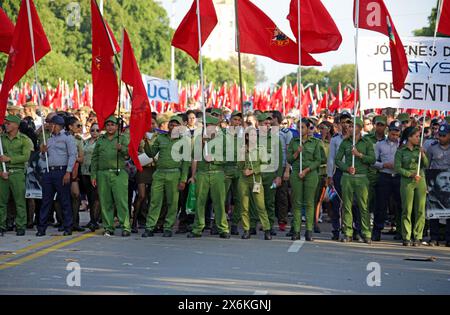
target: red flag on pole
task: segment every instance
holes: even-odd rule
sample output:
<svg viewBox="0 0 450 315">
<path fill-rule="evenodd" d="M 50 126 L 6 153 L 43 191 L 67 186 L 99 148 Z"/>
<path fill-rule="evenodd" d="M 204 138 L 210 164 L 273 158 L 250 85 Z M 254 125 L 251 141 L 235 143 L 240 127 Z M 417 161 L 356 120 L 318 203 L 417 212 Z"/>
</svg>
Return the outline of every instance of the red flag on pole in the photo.
<svg viewBox="0 0 450 315">
<path fill-rule="evenodd" d="M 133 161 L 139 171 L 143 170 L 138 158 L 138 151 L 139 145 L 145 134 L 150 128 L 152 119 L 149 100 L 143 83 L 141 74 L 135 58 L 131 44 L 126 30 L 123 30 L 123 37 L 122 70 L 122 81 L 128 85 L 133 87 L 132 106 L 130 120 L 130 133 L 129 154 Z"/>
<path fill-rule="evenodd" d="M 0 125 L 4 120 L 8 97 L 8 94 L 11 89 L 26 73 L 34 64 L 30 31 L 31 28 L 34 44 L 35 61 L 36 63 L 52 50 L 49 43 L 32 0 L 22 0 L 9 52 L 9 56 L 2 86 L 0 93 Z M 28 16 L 27 3 L 29 2 L 30 13 Z M 31 21 L 27 18 L 31 16 Z"/>
<path fill-rule="evenodd" d="M 91 0 L 92 36 L 92 62 L 91 66 L 93 87 L 93 108 L 97 115 L 99 126 L 102 130 L 105 121 L 110 115 L 114 114 L 117 105 L 118 97 L 118 86 L 114 62 L 114 55 L 120 51 L 120 48 L 116 41 L 112 32 L 107 23 L 103 19 L 95 0 Z"/>
<path fill-rule="evenodd" d="M 265 56 L 279 62 L 299 65 L 298 45 L 283 33 L 267 15 L 251 2 L 248 0 L 238 0 L 238 18 L 240 41 L 240 52 Z M 302 48 L 301 61 L 302 65 L 309 66 L 319 66 L 322 64 L 317 61 Z"/>
<path fill-rule="evenodd" d="M 337 50 L 340 46 L 342 42 L 342 37 L 334 21 L 320 0 L 301 0 L 301 7 L 300 18 L 301 24 L 301 44 L 302 48 L 309 53 L 322 53 Z M 291 28 L 297 40 L 298 40 L 298 0 L 291 0 L 289 14 L 287 17 L 290 23 Z"/>
<path fill-rule="evenodd" d="M 339 81 L 338 88 L 338 92 L 335 99 L 333 101 L 329 108 L 330 113 L 332 113 L 339 110 L 341 107 L 342 102 L 343 98 L 342 93 L 341 84 Z"/>
<path fill-rule="evenodd" d="M 0 52 L 5 52 L 3 53 L 9 54 L 14 32 L 14 25 L 3 10 L 0 7 L 0 25 L 2 25 L 0 28 Z"/>
<path fill-rule="evenodd" d="M 198 24 L 197 13 L 197 0 L 194 0 L 191 7 L 175 32 L 172 41 L 172 46 L 179 48 L 187 53 L 198 63 L 199 55 Z M 218 22 L 216 13 L 213 2 L 212 0 L 199 0 L 200 8 L 201 39 L 203 45 Z"/>
<path fill-rule="evenodd" d="M 439 21 L 438 28 L 438 32 L 442 34 L 449 35 L 450 37 L 450 0 L 442 0 L 441 8 L 442 8 Z"/>
<path fill-rule="evenodd" d="M 391 17 L 385 5 L 383 0 L 359 0 L 359 28 L 365 29 L 383 34 L 389 37 L 390 45 L 391 59 L 394 90 L 400 92 L 403 88 L 408 72 L 408 62 L 404 48 L 400 38 L 396 30 Z M 354 12 L 354 21 L 355 19 L 356 3 L 355 1 Z"/>
</svg>

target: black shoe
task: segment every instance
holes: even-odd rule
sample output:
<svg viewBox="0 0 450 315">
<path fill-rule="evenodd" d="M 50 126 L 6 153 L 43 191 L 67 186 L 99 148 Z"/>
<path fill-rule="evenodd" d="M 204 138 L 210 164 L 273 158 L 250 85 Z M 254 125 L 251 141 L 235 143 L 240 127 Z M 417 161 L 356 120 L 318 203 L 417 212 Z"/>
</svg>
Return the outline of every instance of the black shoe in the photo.
<svg viewBox="0 0 450 315">
<path fill-rule="evenodd" d="M 305 231 L 305 240 L 308 241 L 313 241 L 312 235 L 312 231 Z"/>
<path fill-rule="evenodd" d="M 407 240 L 408 241 L 403 241 L 403 246 L 410 247 L 411 245 L 411 241 Z"/>
<path fill-rule="evenodd" d="M 131 230 L 131 233 L 136 234 L 139 232 L 137 227 L 133 227 Z"/>
<path fill-rule="evenodd" d="M 264 239 L 267 240 L 272 240 L 271 230 L 270 232 L 270 230 L 266 230 L 264 233 Z"/>
<path fill-rule="evenodd" d="M 364 243 L 368 244 L 368 245 L 372 244 L 372 242 L 371 238 L 365 237 L 362 238 L 362 239 Z"/>
<path fill-rule="evenodd" d="M 250 235 L 256 235 L 257 233 L 256 228 L 250 228 L 250 232 L 249 230 Z"/>
<path fill-rule="evenodd" d="M 24 236 L 25 234 L 25 230 L 21 229 L 20 229 L 16 231 L 16 236 Z"/>
<path fill-rule="evenodd" d="M 64 231 L 64 227 L 62 226 L 61 225 L 58 229 L 58 232 L 63 232 Z"/>
<path fill-rule="evenodd" d="M 97 230 L 95 229 L 99 229 L 97 228 L 99 227 L 94 224 L 90 224 L 89 227 L 88 227 L 91 232 L 95 232 Z"/>
<path fill-rule="evenodd" d="M 71 230 L 78 232 L 83 232 L 86 230 L 84 228 L 77 226 L 78 227 L 73 227 L 73 229 Z"/>
<path fill-rule="evenodd" d="M 214 225 L 210 232 L 210 235 L 219 235 L 219 232 L 216 226 Z"/>
<path fill-rule="evenodd" d="M 437 246 L 439 246 L 439 242 L 435 240 L 432 240 L 427 244 L 432 247 Z"/>
<path fill-rule="evenodd" d="M 219 234 L 220 238 L 227 239 L 231 238 L 230 237 L 230 234 L 226 232 L 221 233 Z"/>
<path fill-rule="evenodd" d="M 450 247 L 450 241 L 447 241 L 445 246 L 448 247 Z"/>
<path fill-rule="evenodd" d="M 338 241 L 339 239 L 339 231 L 333 231 L 332 233 L 333 235 L 331 239 L 332 240 Z"/>
<path fill-rule="evenodd" d="M 3 237 L 4 235 L 4 231 L 2 230 L 0 230 L 0 237 Z"/>
<path fill-rule="evenodd" d="M 146 229 L 142 235 L 140 235 L 144 238 L 149 237 L 153 237 L 154 235 L 153 231 L 149 230 Z"/>
<path fill-rule="evenodd" d="M 64 231 L 63 236 L 68 236 L 72 235 L 72 231 L 68 230 L 69 231 Z"/>
<path fill-rule="evenodd" d="M 239 235 L 238 226 L 234 225 L 232 225 L 231 228 L 231 235 Z"/>
<path fill-rule="evenodd" d="M 7 230 L 7 232 L 14 231 L 14 226 L 13 225 L 7 226 L 6 232 Z"/>
<path fill-rule="evenodd" d="M 286 237 L 290 237 L 294 235 L 294 231 L 292 226 L 290 230 L 287 234 L 286 232 Z"/>
<path fill-rule="evenodd" d="M 402 238 L 401 234 L 399 234 L 397 233 L 394 237 L 393 239 L 396 240 L 402 240 Z"/>
<path fill-rule="evenodd" d="M 270 230 L 270 234 L 273 236 L 276 236 L 277 234 L 273 228 Z"/>
<path fill-rule="evenodd" d="M 157 228 L 159 227 L 156 228 L 152 231 L 155 233 L 163 233 L 164 232 L 162 227 Z"/>
<path fill-rule="evenodd" d="M 192 232 L 190 232 L 187 234 L 187 238 L 199 238 L 203 235 L 199 234 L 196 234 Z"/>
<path fill-rule="evenodd" d="M 34 228 L 34 224 L 30 223 L 32 224 L 27 224 L 26 228 L 29 229 L 33 229 Z"/>
<path fill-rule="evenodd" d="M 122 232 L 122 237 L 129 237 L 131 235 L 130 231 L 124 230 Z"/>
<path fill-rule="evenodd" d="M 340 242 L 346 243 L 351 242 L 352 242 L 352 237 L 347 236 L 343 236 L 340 240 Z"/>
<path fill-rule="evenodd" d="M 241 238 L 244 239 L 250 239 L 251 235 L 249 231 L 244 231 L 244 233 L 243 233 Z"/>
<path fill-rule="evenodd" d="M 292 237 L 291 235 L 291 240 L 295 241 L 296 240 L 300 240 L 301 238 L 300 233 L 293 233 Z"/>
<path fill-rule="evenodd" d="M 165 230 L 162 236 L 163 237 L 172 237 L 172 231 L 170 230 Z"/>
<path fill-rule="evenodd" d="M 356 242 L 360 241 L 361 239 L 359 234 L 355 232 L 354 234 L 353 232 L 353 240 Z"/>
<path fill-rule="evenodd" d="M 175 234 L 184 234 L 188 232 L 187 228 L 185 227 L 178 227 L 177 232 L 176 230 Z"/>
<path fill-rule="evenodd" d="M 36 234 L 37 237 L 41 237 L 46 235 L 46 233 L 41 231 L 38 231 Z"/>
<path fill-rule="evenodd" d="M 314 233 L 321 233 L 321 232 L 320 228 L 318 224 L 315 224 L 314 227 Z"/>
<path fill-rule="evenodd" d="M 374 241 L 378 242 L 381 241 L 381 235 L 380 231 L 374 231 L 372 234 L 371 240 Z"/>
<path fill-rule="evenodd" d="M 414 240 L 413 245 L 414 247 L 418 247 L 421 246 L 421 240 Z"/>
<path fill-rule="evenodd" d="M 53 227 L 58 228 L 62 226 L 62 223 L 57 223 L 53 224 Z"/>
</svg>

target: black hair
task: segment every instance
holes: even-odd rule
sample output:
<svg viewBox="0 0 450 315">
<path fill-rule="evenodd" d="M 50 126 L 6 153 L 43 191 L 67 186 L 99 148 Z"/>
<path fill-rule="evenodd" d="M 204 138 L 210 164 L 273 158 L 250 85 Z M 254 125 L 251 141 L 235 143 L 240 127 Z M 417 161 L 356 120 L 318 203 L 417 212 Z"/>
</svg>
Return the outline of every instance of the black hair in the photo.
<svg viewBox="0 0 450 315">
<path fill-rule="evenodd" d="M 412 127 L 407 127 L 407 128 L 403 130 L 401 137 L 400 143 L 407 143 L 409 137 L 416 133 L 420 129 L 410 126 Z"/>
<path fill-rule="evenodd" d="M 78 118 L 73 116 L 68 116 L 70 117 L 64 117 L 65 123 L 65 128 L 67 131 L 71 131 L 70 130 L 69 126 L 75 123 L 76 122 L 80 121 L 79 120 Z"/>
<path fill-rule="evenodd" d="M 273 111 L 272 112 L 272 118 L 277 120 L 279 125 L 280 123 L 281 125 L 281 123 L 283 119 L 282 115 L 280 111 L 275 110 Z"/>
<path fill-rule="evenodd" d="M 194 110 L 188 110 L 188 112 L 187 110 L 185 114 L 187 118 L 188 115 L 189 117 L 189 114 L 194 114 L 196 117 L 196 114 Z"/>
<path fill-rule="evenodd" d="M 28 137 L 32 141 L 34 149 L 34 151 L 38 151 L 39 148 L 38 143 L 38 138 L 35 129 L 35 125 L 32 117 L 27 116 L 29 117 L 26 117 L 20 122 L 19 127 L 19 132 L 20 132 Z"/>
</svg>

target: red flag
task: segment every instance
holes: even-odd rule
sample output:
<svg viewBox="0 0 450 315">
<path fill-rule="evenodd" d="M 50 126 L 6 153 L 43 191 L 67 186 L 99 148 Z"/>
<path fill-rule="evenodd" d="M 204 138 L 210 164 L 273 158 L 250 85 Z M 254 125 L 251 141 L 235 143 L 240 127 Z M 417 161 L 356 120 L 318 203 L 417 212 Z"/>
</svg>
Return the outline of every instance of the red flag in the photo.
<svg viewBox="0 0 450 315">
<path fill-rule="evenodd" d="M 302 88 L 301 110 L 301 114 L 304 118 L 305 117 L 309 116 L 309 107 L 312 103 L 313 102 L 312 99 L 311 94 L 312 96 L 310 89 L 305 93 L 303 90 L 303 86 Z"/>
<path fill-rule="evenodd" d="M 341 84 L 339 81 L 338 88 L 338 92 L 336 97 L 332 103 L 329 108 L 330 113 L 332 113 L 339 110 L 341 108 L 342 100 L 343 99 L 342 94 Z"/>
<path fill-rule="evenodd" d="M 450 0 L 441 0 L 443 1 L 441 5 L 442 9 L 438 26 L 438 32 L 442 34 L 445 34 L 450 36 Z"/>
<path fill-rule="evenodd" d="M 390 43 L 391 60 L 394 90 L 400 92 L 403 88 L 408 72 L 408 62 L 404 48 L 400 38 L 396 30 L 391 17 L 385 5 L 383 0 L 359 0 L 360 5 L 359 10 L 359 28 L 365 29 L 381 33 L 389 37 Z M 354 12 L 354 16 L 356 11 L 356 3 L 355 1 Z"/>
<path fill-rule="evenodd" d="M 179 48 L 187 53 L 198 63 L 199 55 L 198 25 L 197 10 L 197 0 L 194 0 L 191 7 L 175 32 L 172 41 L 172 46 Z M 199 0 L 200 7 L 201 39 L 202 47 L 203 45 L 218 22 L 216 13 L 213 2 L 212 0 Z"/>
<path fill-rule="evenodd" d="M 344 98 L 340 107 L 340 109 L 351 109 L 351 111 L 354 107 L 355 97 L 355 95 L 358 95 L 358 92 L 354 90 L 352 92 L 345 97 Z M 358 99 L 357 100 L 358 102 Z"/>
<path fill-rule="evenodd" d="M 74 88 L 72 94 L 72 109 L 77 109 L 79 108 L 80 100 L 79 91 L 79 87 L 77 81 L 75 81 L 74 84 Z"/>
<path fill-rule="evenodd" d="M 240 38 L 240 52 L 265 56 L 279 62 L 299 65 L 298 45 L 283 33 L 267 15 L 251 2 L 248 0 L 238 0 L 238 18 Z M 301 64 L 307 66 L 319 66 L 322 64 L 317 61 L 302 48 L 301 60 Z"/>
<path fill-rule="evenodd" d="M 2 25 L 0 28 L 0 52 L 3 52 L 7 54 L 10 52 L 10 49 L 13 37 L 14 31 L 14 26 L 13 24 L 1 7 L 0 8 L 0 25 Z"/>
<path fill-rule="evenodd" d="M 19 12 L 15 29 L 9 52 L 9 56 L 2 86 L 0 93 L 0 124 L 2 124 L 4 119 L 8 96 L 10 90 L 26 73 L 33 65 L 33 59 L 29 20 L 29 15 L 31 19 L 31 27 L 33 31 L 35 59 L 36 62 L 43 58 L 47 53 L 51 51 L 51 47 L 48 41 L 32 0 L 22 0 L 21 6 Z M 28 15 L 27 3 L 29 2 L 30 11 Z"/>
<path fill-rule="evenodd" d="M 91 66 L 93 87 L 93 108 L 96 113 L 99 126 L 102 130 L 105 121 L 110 115 L 114 114 L 117 105 L 118 97 L 118 86 L 114 63 L 114 54 L 120 52 L 120 48 L 116 41 L 112 32 L 108 25 L 101 15 L 99 9 L 95 0 L 91 0 L 92 36 L 92 62 Z"/>
<path fill-rule="evenodd" d="M 61 79 L 59 79 L 59 82 L 56 90 L 54 94 L 51 102 L 53 105 L 53 109 L 60 109 L 62 104 L 62 94 Z"/>
<path fill-rule="evenodd" d="M 309 53 L 322 53 L 337 50 L 340 46 L 342 42 L 342 37 L 335 23 L 327 10 L 323 5 L 320 0 L 302 0 L 301 5 L 301 10 L 300 14 L 301 20 L 301 44 L 303 49 Z M 291 0 L 289 14 L 287 17 L 290 23 L 291 28 L 297 40 L 298 40 L 298 0 Z"/>
<path fill-rule="evenodd" d="M 327 109 L 328 101 L 328 94 L 326 91 L 321 101 L 319 102 L 318 107 L 318 111 L 322 110 Z"/>
<path fill-rule="evenodd" d="M 137 168 L 141 173 L 142 167 L 138 158 L 138 149 L 141 141 L 151 125 L 151 119 L 152 119 L 149 101 L 142 79 L 127 32 L 124 29 L 123 34 L 122 77 L 122 81 L 133 87 L 132 106 L 130 120 L 130 133 L 129 154 Z"/>
</svg>

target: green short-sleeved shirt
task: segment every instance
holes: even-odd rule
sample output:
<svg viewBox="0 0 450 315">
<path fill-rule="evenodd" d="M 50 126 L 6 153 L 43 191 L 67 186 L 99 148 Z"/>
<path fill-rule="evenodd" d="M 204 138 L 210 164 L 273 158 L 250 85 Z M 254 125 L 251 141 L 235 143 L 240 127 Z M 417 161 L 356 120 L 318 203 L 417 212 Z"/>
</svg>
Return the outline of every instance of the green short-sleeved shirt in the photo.
<svg viewBox="0 0 450 315">
<path fill-rule="evenodd" d="M 303 143 L 302 160 L 302 165 L 303 169 L 309 168 L 313 171 L 318 170 L 322 160 L 321 147 L 320 140 L 313 137 L 308 137 L 306 141 Z M 291 165 L 294 172 L 300 172 L 300 163 L 299 165 L 300 153 L 296 159 L 294 159 L 294 155 L 300 145 L 300 138 L 294 138 L 290 143 L 288 147 L 287 158 L 288 163 Z"/>
<path fill-rule="evenodd" d="M 395 171 L 404 177 L 409 177 L 417 173 L 419 157 L 420 151 L 419 146 L 415 146 L 412 150 L 405 145 L 396 150 L 394 165 Z M 423 178 L 425 176 L 424 171 L 429 165 L 429 161 L 426 155 L 422 158 L 420 174 Z"/>
<path fill-rule="evenodd" d="M 369 172 L 370 166 L 374 164 L 376 159 L 373 145 L 371 141 L 367 139 L 363 138 L 356 143 L 356 147 L 357 151 L 363 154 L 363 158 L 355 157 L 355 174 L 363 174 L 367 175 Z M 347 169 L 352 166 L 352 158 L 353 138 L 346 138 L 341 144 L 336 155 L 335 160 L 336 166 L 340 168 L 344 173 L 348 173 Z M 342 160 L 345 156 L 345 161 Z"/>
<path fill-rule="evenodd" d="M 25 135 L 19 132 L 14 138 L 10 139 L 7 134 L 2 134 L 1 137 L 3 148 L 3 152 L 5 156 L 11 158 L 11 161 L 6 163 L 7 168 L 20 169 L 24 169 L 26 164 L 30 157 L 31 151 L 33 151 L 33 144 L 31 140 Z"/>
</svg>

